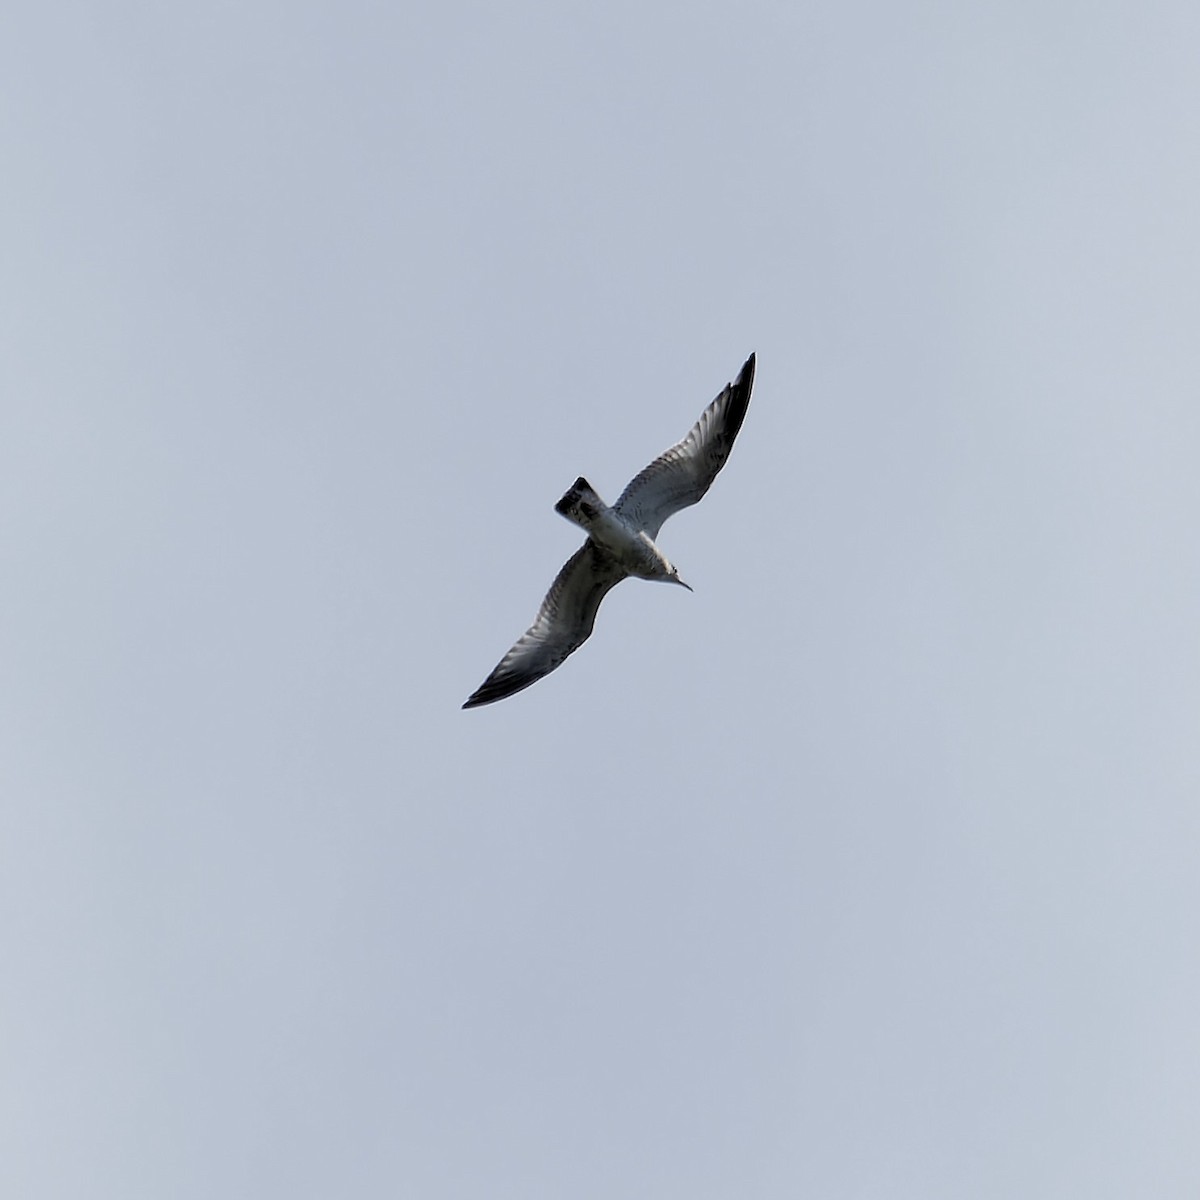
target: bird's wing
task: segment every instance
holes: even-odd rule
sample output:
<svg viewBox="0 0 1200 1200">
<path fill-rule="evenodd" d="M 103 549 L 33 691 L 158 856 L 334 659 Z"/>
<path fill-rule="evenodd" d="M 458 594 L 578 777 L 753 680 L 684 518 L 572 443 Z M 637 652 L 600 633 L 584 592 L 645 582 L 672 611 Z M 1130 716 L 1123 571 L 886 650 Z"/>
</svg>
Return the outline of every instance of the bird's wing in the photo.
<svg viewBox="0 0 1200 1200">
<path fill-rule="evenodd" d="M 542 603 L 534 623 L 507 653 L 485 681 L 464 703 L 463 709 L 491 703 L 507 697 L 531 685 L 556 668 L 590 637 L 599 605 L 609 590 L 628 574 L 618 562 L 589 539 L 559 572 Z"/>
<path fill-rule="evenodd" d="M 726 461 L 747 411 L 755 370 L 755 357 L 752 353 L 735 382 L 728 385 L 706 409 L 684 439 L 658 457 L 631 481 L 613 506 L 616 511 L 654 539 L 665 521 L 679 510 L 696 503 L 703 497 Z"/>
</svg>

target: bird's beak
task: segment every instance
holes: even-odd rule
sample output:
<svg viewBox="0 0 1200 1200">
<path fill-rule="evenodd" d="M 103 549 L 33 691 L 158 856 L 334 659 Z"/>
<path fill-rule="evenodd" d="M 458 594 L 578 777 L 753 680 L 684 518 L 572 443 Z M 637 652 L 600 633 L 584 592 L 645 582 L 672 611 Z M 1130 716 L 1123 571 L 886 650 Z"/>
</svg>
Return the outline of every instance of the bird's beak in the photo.
<svg viewBox="0 0 1200 1200">
<path fill-rule="evenodd" d="M 693 591 L 692 587 L 683 580 L 677 575 L 673 577 L 673 582 L 674 582 L 684 587 L 691 592 Z"/>
</svg>

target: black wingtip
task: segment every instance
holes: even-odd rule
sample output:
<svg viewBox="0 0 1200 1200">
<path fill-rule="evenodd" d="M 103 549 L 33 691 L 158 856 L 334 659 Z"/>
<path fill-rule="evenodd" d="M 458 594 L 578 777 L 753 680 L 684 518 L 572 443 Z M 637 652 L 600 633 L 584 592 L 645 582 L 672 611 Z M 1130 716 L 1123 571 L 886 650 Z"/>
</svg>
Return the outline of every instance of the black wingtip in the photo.
<svg viewBox="0 0 1200 1200">
<path fill-rule="evenodd" d="M 756 364 L 756 353 L 752 352 L 746 361 L 737 379 L 735 386 L 744 386 L 748 389 L 752 386 Z"/>
<path fill-rule="evenodd" d="M 739 432 L 747 411 L 753 385 L 756 363 L 756 353 L 751 353 L 742 368 L 736 380 L 726 388 L 728 396 L 724 417 L 724 434 L 730 446 Z"/>
<path fill-rule="evenodd" d="M 491 676 L 460 706 L 464 710 L 491 704 L 517 693 L 530 686 L 541 677 L 535 676 L 514 684 L 511 680 L 495 680 Z"/>
</svg>

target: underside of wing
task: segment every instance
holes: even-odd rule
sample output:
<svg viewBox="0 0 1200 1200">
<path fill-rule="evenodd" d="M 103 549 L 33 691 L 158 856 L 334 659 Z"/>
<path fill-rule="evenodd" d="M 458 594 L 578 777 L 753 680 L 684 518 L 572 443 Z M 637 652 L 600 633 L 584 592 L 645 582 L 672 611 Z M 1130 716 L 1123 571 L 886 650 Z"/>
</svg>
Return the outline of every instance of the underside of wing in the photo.
<svg viewBox="0 0 1200 1200">
<path fill-rule="evenodd" d="M 555 669 L 590 637 L 598 608 L 606 593 L 628 573 L 590 538 L 562 568 L 544 599 L 533 624 L 508 652 L 484 682 L 464 703 L 463 708 L 477 707 L 503 699 L 529 686 Z"/>
<path fill-rule="evenodd" d="M 728 385 L 708 407 L 683 440 L 663 453 L 631 481 L 613 507 L 652 538 L 656 538 L 663 523 L 674 513 L 699 501 L 705 494 L 726 461 L 746 414 L 754 378 L 755 357 L 752 353 L 735 381 Z"/>
</svg>

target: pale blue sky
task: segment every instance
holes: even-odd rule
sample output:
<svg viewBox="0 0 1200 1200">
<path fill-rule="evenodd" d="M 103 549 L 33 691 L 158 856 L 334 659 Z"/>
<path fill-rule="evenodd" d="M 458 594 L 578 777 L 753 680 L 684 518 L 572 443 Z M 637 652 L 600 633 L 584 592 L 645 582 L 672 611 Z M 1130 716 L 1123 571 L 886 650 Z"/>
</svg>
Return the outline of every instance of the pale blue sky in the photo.
<svg viewBox="0 0 1200 1200">
<path fill-rule="evenodd" d="M 50 3 L 0 17 L 0 509 L 0 946 L 0 1194 L 25 1198 L 779 1198 L 1193 1200 L 1200 1191 L 1200 638 L 1200 225 L 1200 11 L 1193 3 L 404 5 Z M 458 708 L 524 626 L 578 537 L 552 504 L 581 472 L 608 498 L 691 423 L 753 349 L 759 356 L 754 400 L 730 463 L 703 504 L 668 523 L 660 540 L 696 592 L 628 582 L 605 601 L 592 642 L 534 689 L 478 712 Z"/>
</svg>

